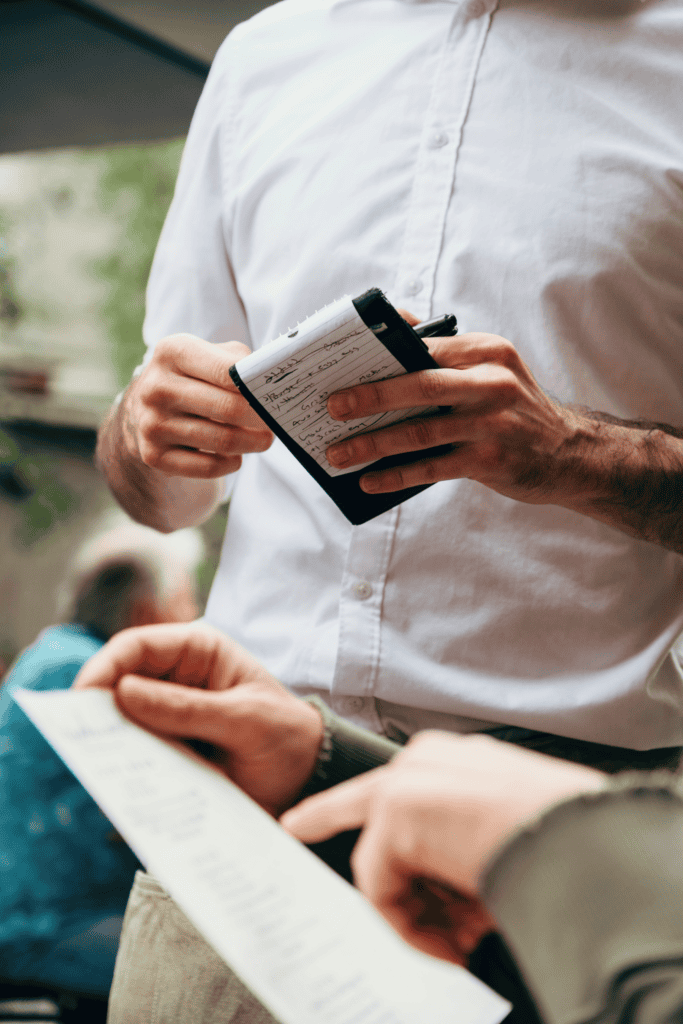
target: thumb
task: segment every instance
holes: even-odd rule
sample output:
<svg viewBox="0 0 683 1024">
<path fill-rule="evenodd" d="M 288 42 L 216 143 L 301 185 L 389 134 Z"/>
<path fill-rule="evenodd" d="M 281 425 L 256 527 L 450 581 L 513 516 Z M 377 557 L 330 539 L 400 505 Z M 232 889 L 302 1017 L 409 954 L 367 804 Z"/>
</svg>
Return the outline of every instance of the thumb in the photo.
<svg viewBox="0 0 683 1024">
<path fill-rule="evenodd" d="M 179 684 L 152 680 L 136 675 L 124 675 L 116 688 L 115 696 L 118 706 L 124 715 L 149 730 L 164 735 L 205 740 L 225 748 L 230 735 L 231 709 L 224 693 L 199 689 Z"/>
</svg>

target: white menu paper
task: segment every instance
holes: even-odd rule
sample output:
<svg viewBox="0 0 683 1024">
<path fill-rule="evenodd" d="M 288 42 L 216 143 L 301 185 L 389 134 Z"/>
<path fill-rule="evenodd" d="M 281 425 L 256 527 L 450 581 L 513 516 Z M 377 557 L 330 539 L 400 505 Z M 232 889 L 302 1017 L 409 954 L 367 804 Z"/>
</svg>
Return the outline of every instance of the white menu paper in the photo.
<svg viewBox="0 0 683 1024">
<path fill-rule="evenodd" d="M 356 890 L 279 827 L 276 822 L 224 776 L 201 760 L 129 722 L 120 714 L 109 691 L 15 691 L 15 699 L 107 815 L 141 861 L 160 882 L 200 932 L 282 1024 L 498 1024 L 509 1013 L 510 1005 L 463 969 L 423 955 L 403 942 Z"/>
</svg>

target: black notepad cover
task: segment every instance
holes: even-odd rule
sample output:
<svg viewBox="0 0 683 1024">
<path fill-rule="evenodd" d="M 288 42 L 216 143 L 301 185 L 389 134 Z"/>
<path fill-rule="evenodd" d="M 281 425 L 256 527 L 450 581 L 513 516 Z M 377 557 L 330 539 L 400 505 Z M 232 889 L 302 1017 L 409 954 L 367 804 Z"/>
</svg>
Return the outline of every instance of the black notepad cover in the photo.
<svg viewBox="0 0 683 1024">
<path fill-rule="evenodd" d="M 352 524 L 359 525 L 366 522 L 426 489 L 430 484 L 379 494 L 369 494 L 360 489 L 360 477 L 368 472 L 405 464 L 448 450 L 443 446 L 415 453 L 386 457 L 360 470 L 334 477 L 329 475 L 278 423 L 255 397 L 240 377 L 235 365 L 230 370 L 231 379 L 265 423 L 320 485 Z M 390 303 L 379 289 L 373 288 L 352 301 L 357 312 L 367 326 L 375 329 L 376 336 L 408 372 L 438 367 L 421 338 Z M 387 325 L 383 331 L 376 331 L 377 325 Z"/>
</svg>

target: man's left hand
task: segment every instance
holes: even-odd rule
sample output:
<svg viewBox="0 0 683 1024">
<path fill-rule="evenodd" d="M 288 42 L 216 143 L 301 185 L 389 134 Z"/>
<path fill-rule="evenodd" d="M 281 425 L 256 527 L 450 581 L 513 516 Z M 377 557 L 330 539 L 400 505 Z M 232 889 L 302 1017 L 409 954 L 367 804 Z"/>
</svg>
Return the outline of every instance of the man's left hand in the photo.
<svg viewBox="0 0 683 1024">
<path fill-rule="evenodd" d="M 564 461 L 587 434 L 594 432 L 594 426 L 547 396 L 510 342 L 494 334 L 470 333 L 454 338 L 435 338 L 428 341 L 432 355 L 441 366 L 359 386 L 332 395 L 328 401 L 328 410 L 335 419 L 350 420 L 398 409 L 448 407 L 446 411 L 407 420 L 380 430 L 357 436 L 329 448 L 326 455 L 331 464 L 340 468 L 442 445 L 452 446 L 448 452 L 390 469 L 364 474 L 360 486 L 367 492 L 384 492 L 462 477 L 476 480 L 500 493 L 530 503 L 551 503 L 558 463 Z"/>
</svg>

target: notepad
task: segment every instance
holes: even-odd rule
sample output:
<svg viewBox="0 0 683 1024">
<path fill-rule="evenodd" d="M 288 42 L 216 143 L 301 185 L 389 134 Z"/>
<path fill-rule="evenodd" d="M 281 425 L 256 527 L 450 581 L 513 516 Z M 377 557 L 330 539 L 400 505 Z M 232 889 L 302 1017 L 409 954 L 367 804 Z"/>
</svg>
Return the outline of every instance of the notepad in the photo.
<svg viewBox="0 0 683 1024">
<path fill-rule="evenodd" d="M 123 719 L 109 691 L 15 691 L 15 698 L 144 863 L 208 942 L 282 1024 L 500 1024 L 511 1006 L 463 969 L 432 958 L 410 948 L 386 924 L 360 894 L 299 843 L 223 775 L 197 757 Z"/>
<path fill-rule="evenodd" d="M 437 367 L 425 344 L 377 288 L 354 299 L 347 295 L 322 309 L 288 332 L 237 362 L 230 370 L 233 380 L 257 412 L 322 487 L 353 524 L 362 523 L 425 489 L 420 487 L 379 495 L 367 495 L 359 486 L 360 475 L 371 465 L 375 468 L 402 463 L 426 456 L 431 452 L 415 453 L 341 469 L 330 465 L 325 454 L 330 444 L 436 410 L 420 407 L 392 411 L 343 422 L 333 419 L 327 411 L 327 398 L 336 391 L 360 384 L 383 380 L 417 370 Z"/>
<path fill-rule="evenodd" d="M 394 411 L 345 422 L 334 420 L 327 411 L 327 399 L 332 393 L 357 384 L 378 381 L 404 374 L 407 370 L 380 339 L 386 324 L 382 322 L 371 329 L 359 315 L 349 295 L 316 312 L 296 329 L 238 361 L 236 371 L 253 396 L 299 446 L 306 451 L 329 476 L 345 475 L 365 467 L 371 462 L 345 469 L 336 468 L 329 463 L 325 453 L 330 445 L 360 433 L 365 433 L 424 412 L 424 408 Z"/>
</svg>

